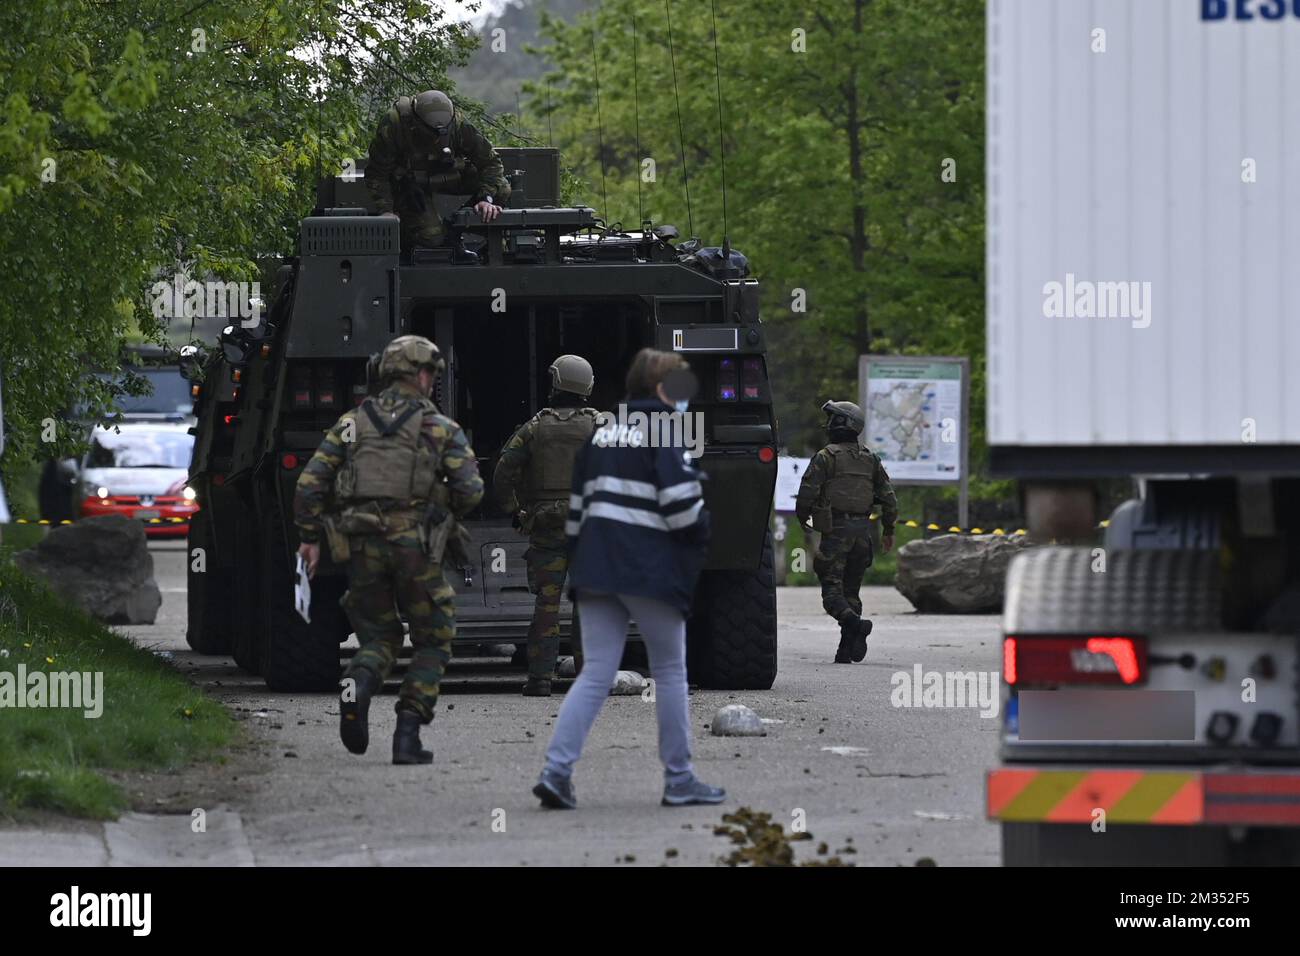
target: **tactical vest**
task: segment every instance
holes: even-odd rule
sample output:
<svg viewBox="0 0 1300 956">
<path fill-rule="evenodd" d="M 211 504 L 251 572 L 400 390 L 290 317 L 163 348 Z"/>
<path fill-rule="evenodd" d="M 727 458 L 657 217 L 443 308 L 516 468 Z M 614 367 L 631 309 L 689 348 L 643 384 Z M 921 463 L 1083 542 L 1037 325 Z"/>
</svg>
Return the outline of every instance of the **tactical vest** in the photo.
<svg viewBox="0 0 1300 956">
<path fill-rule="evenodd" d="M 431 401 L 413 398 L 398 403 L 391 409 L 386 409 L 373 397 L 365 400 L 357 410 L 353 440 L 345 443 L 347 457 L 336 478 L 335 497 L 340 506 L 378 499 L 423 503 L 440 490 L 438 451 L 420 438 L 425 414 L 437 408 Z"/>
<path fill-rule="evenodd" d="M 539 413 L 533 437 L 527 475 L 527 504 L 543 501 L 568 500 L 575 459 L 580 449 L 594 433 L 596 410 L 586 407 L 570 408 L 544 408 Z"/>
<path fill-rule="evenodd" d="M 836 512 L 865 513 L 871 510 L 874 499 L 875 456 L 867 449 L 857 444 L 839 443 L 825 447 L 831 458 L 829 476 L 822 488 L 822 501 Z"/>
<path fill-rule="evenodd" d="M 448 160 L 419 147 L 416 126 L 419 121 L 414 115 L 411 97 L 403 96 L 396 101 L 394 108 L 398 116 L 398 124 L 402 139 L 402 153 L 406 157 L 404 166 L 411 171 L 427 174 L 428 184 L 436 188 L 459 182 L 467 165 L 465 157 L 457 152 L 456 132 L 457 120 L 453 120 L 453 131 L 449 145 L 453 149 L 452 158 Z"/>
</svg>

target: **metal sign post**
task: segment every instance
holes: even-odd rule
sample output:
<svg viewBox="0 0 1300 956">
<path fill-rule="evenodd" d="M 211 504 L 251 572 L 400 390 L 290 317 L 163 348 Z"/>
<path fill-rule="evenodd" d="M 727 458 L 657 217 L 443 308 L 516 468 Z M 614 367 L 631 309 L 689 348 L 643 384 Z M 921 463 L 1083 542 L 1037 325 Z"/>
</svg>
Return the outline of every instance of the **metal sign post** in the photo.
<svg viewBox="0 0 1300 956">
<path fill-rule="evenodd" d="M 862 440 L 881 458 L 894 484 L 924 486 L 959 485 L 958 525 L 965 530 L 969 525 L 968 478 L 969 358 L 960 357 L 902 356 L 862 355 L 859 364 L 859 398 L 867 421 Z"/>
</svg>

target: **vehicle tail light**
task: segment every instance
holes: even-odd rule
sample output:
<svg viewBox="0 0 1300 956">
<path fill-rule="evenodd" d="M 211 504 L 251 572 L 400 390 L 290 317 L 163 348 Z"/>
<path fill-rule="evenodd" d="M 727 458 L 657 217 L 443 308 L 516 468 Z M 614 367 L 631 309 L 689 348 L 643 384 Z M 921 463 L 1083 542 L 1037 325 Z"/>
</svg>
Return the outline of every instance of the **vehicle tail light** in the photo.
<svg viewBox="0 0 1300 956">
<path fill-rule="evenodd" d="M 765 390 L 766 378 L 762 359 L 758 357 L 744 358 L 742 366 L 741 395 L 742 400 L 751 401 L 758 401 L 763 399 Z"/>
<path fill-rule="evenodd" d="M 772 462 L 776 456 L 774 449 L 769 446 L 761 446 L 758 451 L 758 459 L 764 464 Z"/>
<path fill-rule="evenodd" d="M 1003 659 L 1004 680 L 1011 686 L 1077 684 L 1131 685 L 1146 681 L 1148 668 L 1146 642 L 1143 638 L 1115 636 L 1031 637 L 1018 636 L 1004 638 Z"/>
<path fill-rule="evenodd" d="M 719 401 L 736 401 L 738 397 L 738 370 L 735 358 L 722 358 L 719 362 L 717 381 L 717 396 Z"/>
<path fill-rule="evenodd" d="M 331 367 L 321 367 L 316 370 L 316 407 L 331 408 L 335 407 L 336 403 L 335 370 Z"/>
<path fill-rule="evenodd" d="M 312 375 L 310 366 L 300 364 L 294 367 L 292 371 L 289 385 L 291 397 L 291 404 L 293 408 L 310 408 L 312 404 Z"/>
<path fill-rule="evenodd" d="M 286 470 L 293 470 L 298 466 L 299 460 L 295 454 L 291 453 L 286 453 L 282 455 L 281 462 L 282 467 Z"/>
</svg>

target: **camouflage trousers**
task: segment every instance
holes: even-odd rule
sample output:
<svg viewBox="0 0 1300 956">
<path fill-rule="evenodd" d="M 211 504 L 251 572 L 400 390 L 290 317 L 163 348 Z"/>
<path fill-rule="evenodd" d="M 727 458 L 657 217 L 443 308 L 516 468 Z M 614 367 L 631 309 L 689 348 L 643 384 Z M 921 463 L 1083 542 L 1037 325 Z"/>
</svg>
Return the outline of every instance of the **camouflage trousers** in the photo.
<svg viewBox="0 0 1300 956">
<path fill-rule="evenodd" d="M 549 680 L 554 677 L 558 652 L 560 603 L 568 567 L 567 547 L 563 528 L 555 529 L 535 529 L 530 536 L 530 546 L 525 553 L 529 589 L 536 597 L 534 611 L 527 638 L 528 675 Z"/>
<path fill-rule="evenodd" d="M 413 654 L 399 693 L 396 710 L 415 712 L 425 724 L 432 720 L 442 678 L 451 656 L 455 625 L 454 590 L 446 583 L 440 564 L 432 563 L 421 549 L 416 528 L 382 534 L 352 536 L 350 543 L 349 590 L 341 600 L 361 645 L 345 676 L 364 669 L 384 681 L 391 670 L 403 644 L 402 617 L 408 623 Z"/>
<path fill-rule="evenodd" d="M 400 245 L 403 252 L 419 247 L 433 247 L 442 245 L 446 227 L 437 207 L 436 194 L 443 193 L 474 196 L 480 190 L 480 178 L 476 172 L 465 171 L 453 188 L 440 188 L 432 196 L 426 191 L 424 195 L 425 203 L 423 210 L 398 201 L 395 209 L 400 219 Z"/>
<path fill-rule="evenodd" d="M 821 586 L 823 609 L 839 622 L 850 612 L 859 618 L 862 614 L 862 605 L 859 593 L 865 573 L 872 563 L 873 553 L 870 522 L 865 519 L 842 519 L 837 517 L 833 522 L 831 531 L 822 533 L 813 565 Z"/>
</svg>

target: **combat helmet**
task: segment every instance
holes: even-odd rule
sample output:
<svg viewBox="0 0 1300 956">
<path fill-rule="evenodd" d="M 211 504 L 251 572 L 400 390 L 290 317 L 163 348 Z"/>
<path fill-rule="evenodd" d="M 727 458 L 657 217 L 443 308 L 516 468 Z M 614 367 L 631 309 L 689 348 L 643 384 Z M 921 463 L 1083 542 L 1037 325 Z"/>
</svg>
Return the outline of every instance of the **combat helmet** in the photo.
<svg viewBox="0 0 1300 956">
<path fill-rule="evenodd" d="M 594 375 L 592 367 L 588 361 L 578 355 L 566 354 L 558 357 L 548 368 L 552 389 L 576 394 L 586 397 L 590 397 L 594 384 Z"/>
<path fill-rule="evenodd" d="M 861 434 L 865 427 L 865 419 L 861 409 L 857 404 L 845 401 L 827 401 L 820 409 L 829 417 L 826 426 L 828 431 L 847 430 L 855 434 Z"/>
<path fill-rule="evenodd" d="M 412 113 L 425 128 L 440 138 L 445 138 L 455 114 L 453 102 L 446 94 L 438 90 L 427 90 L 415 96 L 411 102 Z"/>
<path fill-rule="evenodd" d="M 381 354 L 378 365 L 378 371 L 381 379 L 385 380 L 416 375 L 424 367 L 432 370 L 436 379 L 442 372 L 445 366 L 445 362 L 436 344 L 423 336 L 413 335 L 403 335 L 392 340 Z"/>
</svg>

